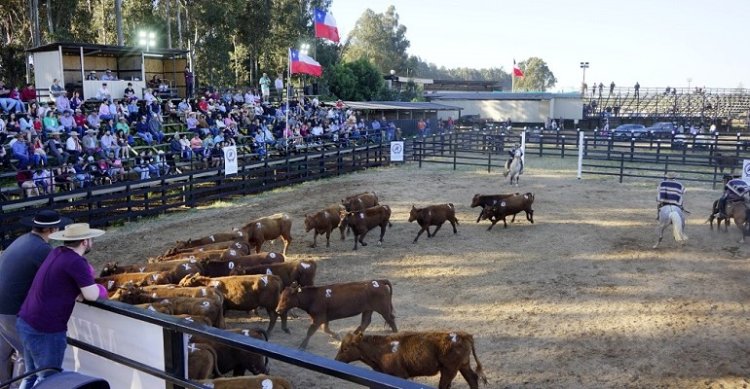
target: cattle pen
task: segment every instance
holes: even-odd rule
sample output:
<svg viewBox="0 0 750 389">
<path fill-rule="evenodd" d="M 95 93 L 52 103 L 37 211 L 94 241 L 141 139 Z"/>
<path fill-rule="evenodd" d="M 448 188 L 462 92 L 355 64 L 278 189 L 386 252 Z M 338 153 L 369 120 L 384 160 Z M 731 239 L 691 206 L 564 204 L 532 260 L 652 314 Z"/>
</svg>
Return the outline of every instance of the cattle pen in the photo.
<svg viewBox="0 0 750 389">
<path fill-rule="evenodd" d="M 252 173 L 246 188 L 263 188 L 264 179 L 270 187 L 226 200 L 216 182 L 240 184 L 216 172 L 206 172 L 205 185 L 194 186 L 214 196 L 202 202 L 197 195 L 192 207 L 181 206 L 157 218 L 138 218 L 112 226 L 89 257 L 97 268 L 112 260 L 133 264 L 164 251 L 174 241 L 229 229 L 261 216 L 286 211 L 294 220 L 289 258 L 317 260 L 319 271 L 318 284 L 386 278 L 393 282 L 396 317 L 400 330 L 462 330 L 474 334 L 478 355 L 490 380 L 488 388 L 555 387 L 597 388 L 608 387 L 742 387 L 750 373 L 746 358 L 749 324 L 745 311 L 748 248 L 737 243 L 737 232 L 710 232 L 703 221 L 719 191 L 712 189 L 711 173 L 703 180 L 689 181 L 687 205 L 693 214 L 688 221 L 689 246 L 680 249 L 668 240 L 658 252 L 649 249 L 655 238 L 655 186 L 664 167 L 663 155 L 658 164 L 633 160 L 653 173 L 640 177 L 635 173 L 619 184 L 619 177 L 589 173 L 576 179 L 577 140 L 574 133 L 553 147 L 552 137 L 526 143 L 526 169 L 519 187 L 509 187 L 500 173 L 509 146 L 520 138 L 512 134 L 474 132 L 438 142 L 441 135 L 407 142 L 406 164 L 392 164 L 372 146 L 368 169 L 351 169 L 344 174 L 335 174 L 339 164 L 335 150 L 326 163 L 325 175 L 306 181 L 296 172 L 294 185 L 275 183 L 274 168 L 285 175 L 287 162 L 268 161 Z M 393 209 L 393 226 L 387 230 L 383 246 L 374 246 L 374 231 L 368 236 L 369 246 L 351 252 L 351 237 L 344 242 L 333 239 L 330 248 L 309 248 L 313 235 L 303 233 L 302 216 L 339 201 L 343 196 L 372 189 Z M 501 193 L 517 191 L 535 193 L 535 225 L 521 220 L 486 232 L 488 223 L 474 224 L 478 211 L 468 206 L 474 193 Z M 458 236 L 443 228 L 436 237 L 411 243 L 419 227 L 406 221 L 412 204 L 419 205 L 454 203 L 460 224 Z M 343 382 L 328 370 L 306 370 L 284 359 L 271 361 L 272 374 L 288 377 L 299 388 L 347 388 L 361 385 Z M 291 334 L 272 332 L 267 348 L 308 357 L 290 350 L 299 344 L 308 326 L 306 314 L 290 321 Z M 338 342 L 319 332 L 312 337 L 308 351 L 326 361 L 335 355 Z M 236 312 L 228 317 L 232 327 L 264 326 L 268 318 Z M 358 326 L 358 317 L 332 322 L 331 328 L 342 335 Z M 384 335 L 387 331 L 378 317 L 367 331 Z M 415 385 L 437 386 L 437 377 L 416 378 Z M 687 151 L 686 156 L 710 155 L 710 150 Z M 192 327 L 169 325 L 167 331 L 180 329 L 195 333 Z M 259 351 L 264 347 L 248 341 L 243 347 Z M 452 387 L 465 389 L 468 385 L 458 377 Z M 342 168 L 357 163 L 345 156 Z M 618 152 L 611 161 L 617 165 L 623 158 Z M 630 142 L 613 142 L 613 147 L 626 147 Z M 152 191 L 162 191 L 161 179 Z M 87 208 L 75 217 L 86 217 Z M 266 249 L 280 250 L 278 243 Z"/>
</svg>

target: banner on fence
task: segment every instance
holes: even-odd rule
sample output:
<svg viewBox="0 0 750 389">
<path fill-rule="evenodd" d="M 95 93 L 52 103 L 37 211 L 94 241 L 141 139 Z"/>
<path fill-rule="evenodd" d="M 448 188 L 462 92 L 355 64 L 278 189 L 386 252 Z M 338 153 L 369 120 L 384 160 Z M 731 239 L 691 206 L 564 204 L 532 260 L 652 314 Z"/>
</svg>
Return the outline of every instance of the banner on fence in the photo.
<svg viewBox="0 0 750 389">
<path fill-rule="evenodd" d="M 750 183 L 750 160 L 748 159 L 744 159 L 743 162 L 743 167 L 742 178 L 745 182 Z"/>
<path fill-rule="evenodd" d="M 238 168 L 237 153 L 236 146 L 228 146 L 223 148 L 224 157 L 225 161 L 225 175 L 238 174 Z"/>
<path fill-rule="evenodd" d="M 404 162 L 404 141 L 392 141 L 390 145 L 390 161 L 399 161 Z"/>
</svg>

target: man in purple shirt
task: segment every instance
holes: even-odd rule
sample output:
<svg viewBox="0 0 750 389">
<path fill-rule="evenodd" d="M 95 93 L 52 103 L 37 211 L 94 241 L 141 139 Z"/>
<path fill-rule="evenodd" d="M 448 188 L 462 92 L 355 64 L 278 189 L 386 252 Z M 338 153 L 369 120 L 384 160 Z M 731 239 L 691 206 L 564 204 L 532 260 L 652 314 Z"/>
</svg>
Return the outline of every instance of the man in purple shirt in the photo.
<svg viewBox="0 0 750 389">
<path fill-rule="evenodd" d="M 22 341 L 24 350 L 25 369 L 27 373 L 43 367 L 62 368 L 66 344 L 67 324 L 71 316 L 76 300 L 84 299 L 92 301 L 100 297 L 100 288 L 94 281 L 93 269 L 84 256 L 93 248 L 93 238 L 103 235 L 105 231 L 90 228 L 88 223 L 77 223 L 66 226 L 64 230 L 51 234 L 50 239 L 62 241 L 65 245 L 53 249 L 47 257 L 37 273 L 19 312 L 16 327 Z M 32 387 L 54 372 L 44 371 L 25 379 L 23 384 Z"/>
</svg>

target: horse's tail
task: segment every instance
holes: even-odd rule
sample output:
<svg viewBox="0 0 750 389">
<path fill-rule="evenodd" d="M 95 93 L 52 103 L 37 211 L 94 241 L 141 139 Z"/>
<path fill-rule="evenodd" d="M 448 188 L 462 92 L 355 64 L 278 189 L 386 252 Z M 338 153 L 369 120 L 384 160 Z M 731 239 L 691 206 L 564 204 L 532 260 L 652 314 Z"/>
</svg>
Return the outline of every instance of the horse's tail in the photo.
<svg viewBox="0 0 750 389">
<path fill-rule="evenodd" d="M 673 210 L 669 214 L 670 219 L 673 226 L 673 233 L 675 241 L 682 243 L 688 240 L 687 236 L 683 230 L 684 226 L 684 222 L 683 217 L 680 212 Z"/>
</svg>

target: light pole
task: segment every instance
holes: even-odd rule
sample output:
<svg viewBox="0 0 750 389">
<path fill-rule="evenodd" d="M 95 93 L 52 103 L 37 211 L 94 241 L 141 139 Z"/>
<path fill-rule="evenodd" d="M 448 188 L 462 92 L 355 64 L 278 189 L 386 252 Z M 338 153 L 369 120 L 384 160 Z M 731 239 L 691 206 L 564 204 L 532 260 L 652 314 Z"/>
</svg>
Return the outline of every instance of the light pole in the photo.
<svg viewBox="0 0 750 389">
<path fill-rule="evenodd" d="M 148 52 L 152 46 L 156 46 L 156 36 L 154 32 L 144 31 L 139 31 L 138 35 L 139 39 L 139 46 L 146 46 L 146 52 Z"/>
<path fill-rule="evenodd" d="M 580 62 L 580 67 L 582 70 L 582 83 L 581 85 L 582 89 L 582 93 L 586 94 L 584 88 L 586 84 L 585 83 L 585 79 L 586 69 L 589 68 L 589 62 Z"/>
</svg>

